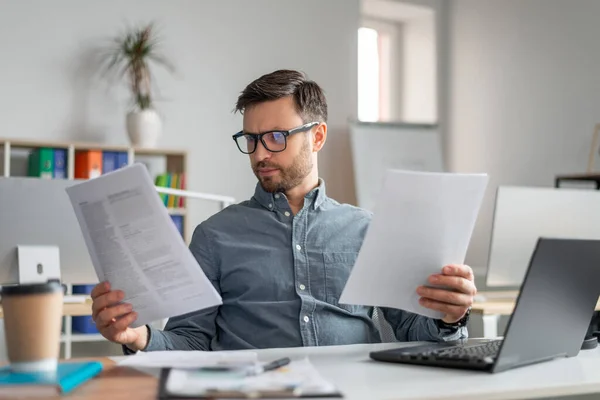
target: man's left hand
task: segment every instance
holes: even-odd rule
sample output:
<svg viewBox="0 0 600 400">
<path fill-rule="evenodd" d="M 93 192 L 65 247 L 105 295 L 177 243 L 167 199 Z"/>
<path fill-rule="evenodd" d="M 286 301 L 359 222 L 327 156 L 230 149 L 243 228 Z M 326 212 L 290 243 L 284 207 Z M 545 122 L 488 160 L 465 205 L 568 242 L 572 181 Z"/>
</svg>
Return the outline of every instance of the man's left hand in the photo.
<svg viewBox="0 0 600 400">
<path fill-rule="evenodd" d="M 473 302 L 473 297 L 477 292 L 474 281 L 474 277 L 472 269 L 466 265 L 461 265 L 454 264 L 443 266 L 441 274 L 431 274 L 428 280 L 432 285 L 445 288 L 439 288 L 420 286 L 417 288 L 417 292 L 421 297 L 419 301 L 422 306 L 444 313 L 443 321 L 450 324 L 459 321 L 466 313 Z"/>
</svg>

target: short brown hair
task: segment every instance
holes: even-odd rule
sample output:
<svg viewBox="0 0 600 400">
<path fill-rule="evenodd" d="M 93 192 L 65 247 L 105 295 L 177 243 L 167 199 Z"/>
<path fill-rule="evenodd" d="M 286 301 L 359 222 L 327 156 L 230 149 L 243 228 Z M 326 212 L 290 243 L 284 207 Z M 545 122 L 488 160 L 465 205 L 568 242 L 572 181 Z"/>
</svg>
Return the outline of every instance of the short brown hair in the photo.
<svg viewBox="0 0 600 400">
<path fill-rule="evenodd" d="M 238 98 L 236 105 L 235 110 L 243 114 L 244 110 L 256 104 L 268 101 L 275 100 L 289 96 L 293 96 L 297 111 L 305 123 L 314 122 L 327 122 L 327 104 L 325 94 L 321 88 L 316 82 L 309 80 L 305 74 L 301 72 L 292 70 L 278 70 L 262 76 L 250 83 L 241 93 Z"/>
</svg>

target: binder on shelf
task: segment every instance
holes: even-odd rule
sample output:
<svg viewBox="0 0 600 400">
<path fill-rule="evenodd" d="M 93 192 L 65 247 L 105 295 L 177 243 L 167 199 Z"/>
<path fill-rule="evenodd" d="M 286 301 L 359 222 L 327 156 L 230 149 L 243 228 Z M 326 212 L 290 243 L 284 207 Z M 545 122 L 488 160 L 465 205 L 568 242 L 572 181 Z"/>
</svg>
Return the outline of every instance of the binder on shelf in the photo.
<svg viewBox="0 0 600 400">
<path fill-rule="evenodd" d="M 155 181 L 155 185 L 161 187 L 167 187 L 167 175 L 165 174 L 161 174 L 156 176 Z M 164 193 L 159 193 L 159 195 L 162 201 L 165 206 L 167 205 L 167 197 L 168 195 Z"/>
<path fill-rule="evenodd" d="M 114 171 L 117 167 L 117 156 L 116 152 L 108 151 L 103 151 L 102 154 L 102 174 L 103 174 Z"/>
<path fill-rule="evenodd" d="M 117 169 L 122 168 L 128 165 L 129 163 L 128 157 L 128 153 L 126 152 L 116 152 L 116 167 Z"/>
<path fill-rule="evenodd" d="M 172 173 L 174 174 L 169 174 L 170 177 L 169 186 L 171 189 L 177 189 L 178 185 L 178 174 Z M 178 196 L 173 195 L 169 195 L 168 202 L 167 206 L 170 208 L 175 208 L 177 204 L 178 204 L 177 199 Z"/>
<path fill-rule="evenodd" d="M 165 173 L 155 176 L 155 185 L 161 187 L 173 189 L 185 190 L 185 175 L 182 173 Z M 170 194 L 160 193 L 160 197 L 165 205 L 167 207 L 171 209 L 178 208 L 185 208 L 185 203 L 184 196 L 179 196 Z"/>
<path fill-rule="evenodd" d="M 181 235 L 183 238 L 184 236 L 183 217 L 182 215 L 171 215 L 171 219 L 172 219 L 178 231 Z"/>
<path fill-rule="evenodd" d="M 97 177 L 102 174 L 102 151 L 96 150 L 84 150 L 80 151 L 77 151 L 75 155 L 75 179 L 89 179 Z"/>
<path fill-rule="evenodd" d="M 53 169 L 53 179 L 67 179 L 67 149 L 54 148 L 53 151 L 54 158 Z"/>
<path fill-rule="evenodd" d="M 181 173 L 179 176 L 179 189 L 184 190 L 185 190 L 186 186 L 185 185 L 185 173 Z M 179 198 L 178 205 L 179 208 L 185 208 L 185 198 L 184 196 L 180 196 Z"/>
<path fill-rule="evenodd" d="M 72 316 L 72 327 L 71 329 L 72 333 L 91 334 L 95 334 L 99 332 L 93 320 L 91 315 L 85 315 L 81 316 Z M 95 285 L 93 284 L 89 284 L 87 285 L 73 285 L 72 289 L 72 293 L 76 295 L 89 295 L 93 289 Z"/>
<path fill-rule="evenodd" d="M 54 167 L 54 153 L 52 148 L 41 147 L 35 149 L 29 154 L 28 161 L 28 176 L 33 177 L 37 177 L 45 179 L 53 179 Z"/>
<path fill-rule="evenodd" d="M 90 361 L 86 362 L 59 362 L 55 376 L 41 373 L 18 373 L 11 371 L 10 366 L 0 367 L 0 397 L 15 398 L 23 396 L 63 395 L 71 392 L 84 383 L 100 373 L 103 367 L 102 363 L 97 361 Z"/>
<path fill-rule="evenodd" d="M 171 182 L 172 178 L 171 174 L 166 174 L 166 180 L 165 187 L 170 188 L 171 186 Z M 170 199 L 172 195 L 168 194 L 167 193 L 165 200 L 165 206 L 169 207 L 168 206 L 170 201 Z"/>
</svg>

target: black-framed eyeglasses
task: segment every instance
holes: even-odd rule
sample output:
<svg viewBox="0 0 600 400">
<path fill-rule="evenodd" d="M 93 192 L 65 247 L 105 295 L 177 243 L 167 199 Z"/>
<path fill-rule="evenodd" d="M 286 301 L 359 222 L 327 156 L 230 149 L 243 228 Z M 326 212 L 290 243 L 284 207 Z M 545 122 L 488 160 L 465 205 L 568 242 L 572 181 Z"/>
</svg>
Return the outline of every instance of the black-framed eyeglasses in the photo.
<svg viewBox="0 0 600 400">
<path fill-rule="evenodd" d="M 287 146 L 287 139 L 290 135 L 301 132 L 306 132 L 319 124 L 319 122 L 311 122 L 289 130 L 277 130 L 264 132 L 259 134 L 245 133 L 241 131 L 232 136 L 239 150 L 245 154 L 251 154 L 255 151 L 259 140 L 268 151 L 273 152 L 281 152 L 285 150 Z"/>
</svg>

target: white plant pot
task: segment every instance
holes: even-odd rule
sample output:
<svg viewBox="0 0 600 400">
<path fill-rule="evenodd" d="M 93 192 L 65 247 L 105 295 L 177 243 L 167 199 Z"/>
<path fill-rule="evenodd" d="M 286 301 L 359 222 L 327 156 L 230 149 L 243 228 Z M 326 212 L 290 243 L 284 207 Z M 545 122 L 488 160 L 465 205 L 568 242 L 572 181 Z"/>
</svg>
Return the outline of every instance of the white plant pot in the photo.
<svg viewBox="0 0 600 400">
<path fill-rule="evenodd" d="M 156 147 L 162 130 L 162 123 L 160 117 L 156 111 L 151 109 L 146 109 L 144 110 L 128 112 L 126 119 L 126 126 L 131 145 L 135 147 Z"/>
</svg>

